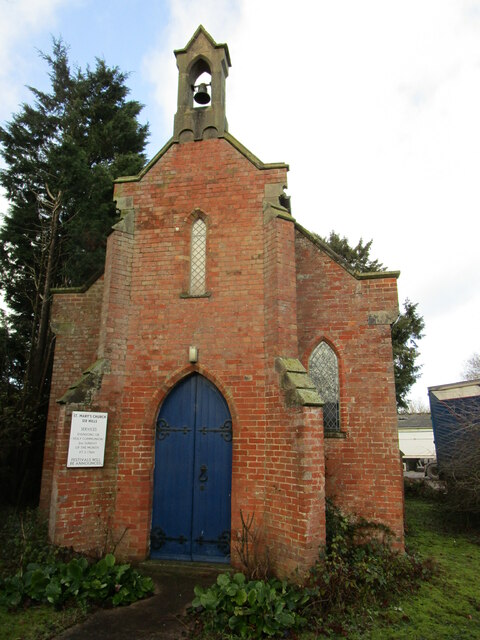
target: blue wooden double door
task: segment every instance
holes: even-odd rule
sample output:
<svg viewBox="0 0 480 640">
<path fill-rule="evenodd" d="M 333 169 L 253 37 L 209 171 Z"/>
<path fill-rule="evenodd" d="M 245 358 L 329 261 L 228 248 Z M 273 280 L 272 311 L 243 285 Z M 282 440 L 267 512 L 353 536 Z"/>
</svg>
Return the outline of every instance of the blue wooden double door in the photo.
<svg viewBox="0 0 480 640">
<path fill-rule="evenodd" d="M 226 401 L 215 385 L 199 374 L 193 374 L 179 382 L 164 400 L 159 413 L 156 425 L 156 437 L 154 489 L 150 551 L 151 557 L 199 561 L 229 562 L 230 556 L 231 491 L 232 439 L 232 420 Z"/>
</svg>

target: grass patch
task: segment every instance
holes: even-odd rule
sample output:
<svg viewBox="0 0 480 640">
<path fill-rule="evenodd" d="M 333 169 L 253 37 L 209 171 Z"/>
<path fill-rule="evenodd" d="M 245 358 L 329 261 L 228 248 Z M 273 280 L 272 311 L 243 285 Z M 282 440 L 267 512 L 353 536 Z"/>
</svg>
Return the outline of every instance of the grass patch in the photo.
<svg viewBox="0 0 480 640">
<path fill-rule="evenodd" d="M 49 640 L 71 626 L 80 622 L 88 616 L 83 609 L 78 607 L 57 611 L 48 606 L 42 605 L 43 606 L 33 607 L 23 610 L 9 612 L 4 608 L 0 606 L 0 640 Z"/>
<path fill-rule="evenodd" d="M 416 596 L 399 602 L 399 611 L 389 613 L 386 620 L 390 627 L 388 633 L 381 629 L 377 635 L 369 635 L 370 638 L 381 638 L 436 640 L 443 638 L 450 640 L 478 639 L 480 635 L 480 547 L 475 532 L 470 530 L 461 531 L 455 521 L 445 517 L 445 513 L 442 504 L 418 499 L 409 499 L 406 504 L 408 529 L 407 542 L 415 551 L 425 557 L 430 556 L 437 562 L 439 571 L 432 581 L 423 584 Z"/>
<path fill-rule="evenodd" d="M 293 640 L 312 640 L 324 638 L 358 640 L 477 640 L 480 636 L 480 533 L 460 519 L 452 519 L 437 493 L 435 499 L 417 495 L 406 498 L 406 510 L 408 555 L 396 557 L 384 546 L 352 544 L 352 536 L 361 533 L 362 523 L 352 526 L 341 514 L 330 511 L 330 530 L 327 534 L 327 553 L 325 559 L 318 564 L 306 593 L 311 593 L 304 607 L 300 594 L 287 584 L 280 585 L 267 601 L 258 597 L 262 588 L 270 582 L 244 581 L 220 576 L 215 586 L 205 590 L 197 590 L 193 605 L 197 615 L 196 623 L 190 637 L 203 640 L 241 638 L 281 637 Z M 266 605 L 277 626 L 262 627 Z"/>
<path fill-rule="evenodd" d="M 352 618 L 348 636 L 349 640 L 478 640 L 480 636 L 480 549 L 478 532 L 460 527 L 459 523 L 446 517 L 444 508 L 441 503 L 416 497 L 406 499 L 407 539 L 408 547 L 423 558 L 433 557 L 438 567 L 435 575 L 427 582 L 423 582 L 416 593 L 402 596 L 382 612 L 373 613 L 365 631 L 355 630 L 356 622 Z M 311 640 L 320 636 L 310 633 L 304 633 L 301 640 Z M 343 634 L 330 634 L 330 638 L 345 638 Z"/>
</svg>

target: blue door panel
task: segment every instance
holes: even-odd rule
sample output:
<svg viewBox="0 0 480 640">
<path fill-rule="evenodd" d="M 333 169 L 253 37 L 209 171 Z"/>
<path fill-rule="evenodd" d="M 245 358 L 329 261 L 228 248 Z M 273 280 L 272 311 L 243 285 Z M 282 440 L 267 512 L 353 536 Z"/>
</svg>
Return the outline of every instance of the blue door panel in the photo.
<svg viewBox="0 0 480 640">
<path fill-rule="evenodd" d="M 175 559 L 228 561 L 230 552 L 232 428 L 230 414 L 226 402 L 216 387 L 201 375 L 195 374 L 179 382 L 164 401 L 157 420 L 156 433 L 156 449 L 151 541 L 151 557 L 158 557 Z"/>
<path fill-rule="evenodd" d="M 225 401 L 214 385 L 204 378 L 199 377 L 197 396 L 202 400 L 197 404 L 196 427 L 195 474 L 193 485 L 192 554 L 194 560 L 210 559 L 228 555 L 230 542 L 231 502 L 231 460 L 232 436 L 230 414 Z"/>
<path fill-rule="evenodd" d="M 151 557 L 158 556 L 176 558 L 191 554 L 191 526 L 192 494 L 191 485 L 194 454 L 193 440 L 195 396 L 195 389 L 190 378 L 179 383 L 164 401 L 156 426 L 156 458 L 154 478 L 154 498 L 152 520 Z"/>
</svg>

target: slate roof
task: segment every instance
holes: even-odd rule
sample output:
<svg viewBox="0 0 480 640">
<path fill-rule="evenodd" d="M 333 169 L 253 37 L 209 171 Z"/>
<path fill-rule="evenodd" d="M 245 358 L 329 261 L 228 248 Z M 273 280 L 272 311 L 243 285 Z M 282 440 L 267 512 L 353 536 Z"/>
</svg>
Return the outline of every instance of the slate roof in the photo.
<svg viewBox="0 0 480 640">
<path fill-rule="evenodd" d="M 398 429 L 407 429 L 411 430 L 416 429 L 432 429 L 431 414 L 429 413 L 407 413 L 403 414 L 398 414 Z"/>
</svg>

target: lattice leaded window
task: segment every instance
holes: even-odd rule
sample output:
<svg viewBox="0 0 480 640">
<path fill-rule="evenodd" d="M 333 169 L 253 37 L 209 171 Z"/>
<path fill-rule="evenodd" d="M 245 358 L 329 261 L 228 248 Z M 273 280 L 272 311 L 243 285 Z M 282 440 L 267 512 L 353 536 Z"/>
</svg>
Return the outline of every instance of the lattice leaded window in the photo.
<svg viewBox="0 0 480 640">
<path fill-rule="evenodd" d="M 190 280 L 190 295 L 203 295 L 206 291 L 206 223 L 201 219 L 197 219 L 192 226 L 191 245 L 191 257 Z"/>
<path fill-rule="evenodd" d="M 324 416 L 324 428 L 327 430 L 340 430 L 339 401 L 339 387 L 338 360 L 336 354 L 326 342 L 321 342 L 314 350 L 311 355 L 309 361 L 309 374 L 324 402 L 323 410 Z"/>
</svg>

